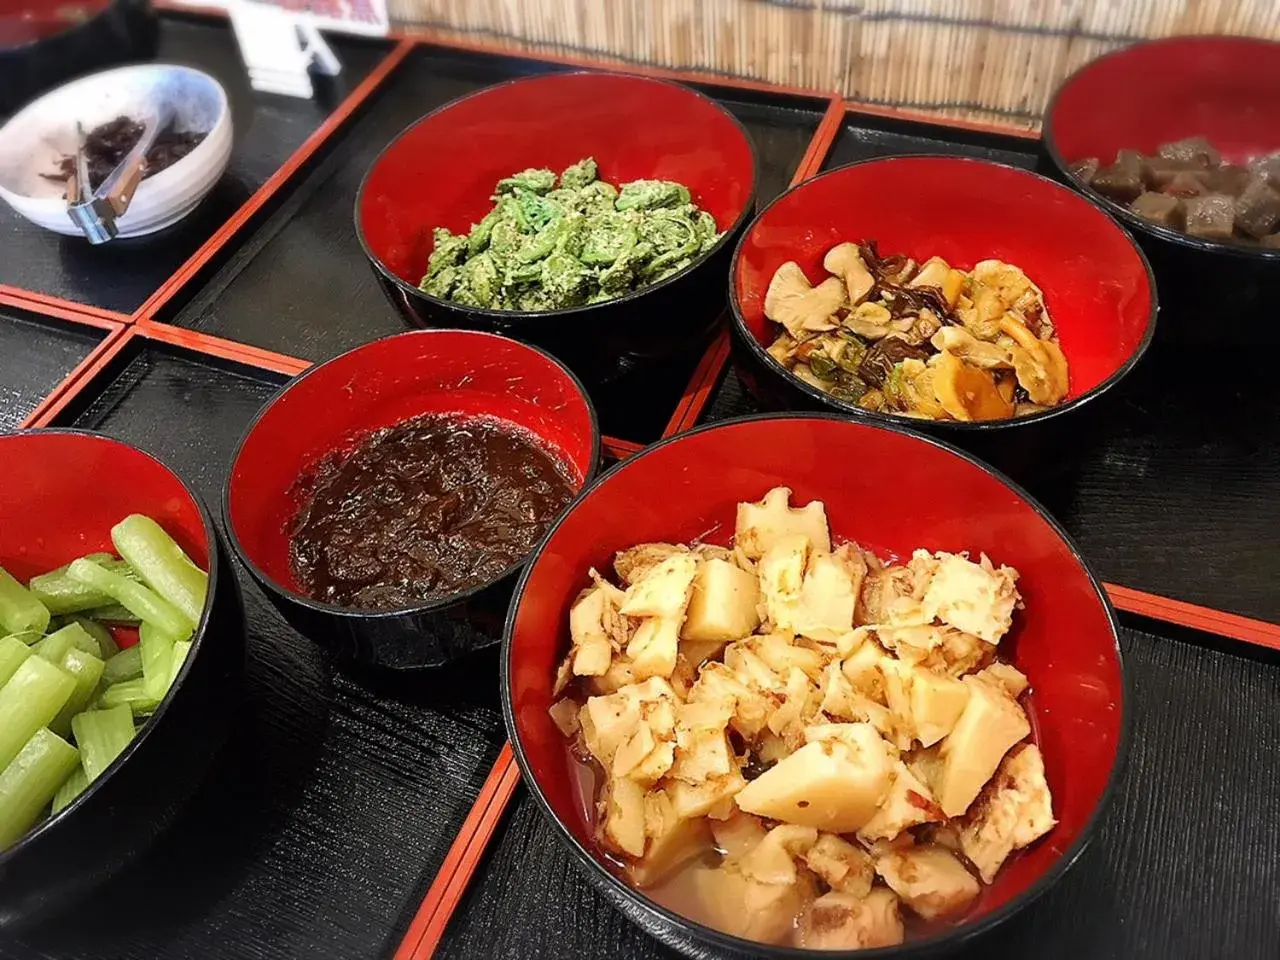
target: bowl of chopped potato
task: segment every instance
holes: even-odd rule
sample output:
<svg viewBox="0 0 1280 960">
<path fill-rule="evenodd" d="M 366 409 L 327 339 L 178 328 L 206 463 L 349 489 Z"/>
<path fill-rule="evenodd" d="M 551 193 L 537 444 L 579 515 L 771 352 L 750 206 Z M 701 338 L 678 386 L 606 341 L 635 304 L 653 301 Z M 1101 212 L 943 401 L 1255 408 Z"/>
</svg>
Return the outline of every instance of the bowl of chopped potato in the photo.
<svg viewBox="0 0 1280 960">
<path fill-rule="evenodd" d="M 692 956 L 800 956 L 817 949 L 900 957 L 954 946 L 1003 922 L 1059 880 L 1092 838 L 1124 761 L 1127 746 L 1124 679 L 1114 614 L 1096 577 L 1055 520 L 1007 479 L 955 448 L 899 428 L 820 414 L 792 414 L 731 420 L 667 439 L 612 469 L 557 522 L 525 569 L 506 625 L 502 683 L 507 728 L 526 783 L 571 856 L 597 890 L 648 933 Z"/>
<path fill-rule="evenodd" d="M 622 361 L 662 358 L 694 347 L 706 339 L 724 311 L 728 268 L 734 244 L 754 210 L 755 163 L 753 147 L 743 127 L 724 107 L 686 85 L 638 76 L 572 71 L 497 84 L 447 104 L 408 127 L 382 151 L 363 179 L 355 206 L 356 233 L 383 289 L 410 325 L 492 331 L 545 348 L 587 380 L 606 379 Z"/>
<path fill-rule="evenodd" d="M 730 278 L 734 355 L 739 376 L 767 409 L 826 409 L 862 419 L 902 422 L 963 447 L 1020 479 L 1063 469 L 1089 448 L 1103 400 L 1142 358 L 1154 335 L 1157 308 L 1154 282 L 1144 255 L 1119 224 L 1088 199 L 1036 174 L 992 162 L 941 156 L 879 158 L 842 167 L 797 185 L 763 210 L 738 243 Z"/>
</svg>

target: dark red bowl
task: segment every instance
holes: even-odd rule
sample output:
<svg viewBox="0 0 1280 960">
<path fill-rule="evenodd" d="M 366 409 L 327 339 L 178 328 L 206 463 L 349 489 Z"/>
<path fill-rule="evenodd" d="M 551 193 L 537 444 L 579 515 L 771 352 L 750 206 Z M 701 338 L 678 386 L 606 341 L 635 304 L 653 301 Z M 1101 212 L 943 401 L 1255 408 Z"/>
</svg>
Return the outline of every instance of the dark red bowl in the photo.
<svg viewBox="0 0 1280 960">
<path fill-rule="evenodd" d="M 828 409 L 870 422 L 900 422 L 961 446 L 1022 480 L 1067 466 L 1083 452 L 1092 436 L 1094 404 L 1138 363 L 1153 337 L 1157 307 L 1150 270 L 1142 253 L 1114 220 L 1077 194 L 1036 174 L 991 162 L 940 156 L 887 157 L 848 165 L 799 184 L 770 204 L 750 226 L 736 249 L 730 282 L 735 359 L 741 378 L 767 409 Z M 779 328 L 764 316 L 764 296 L 776 268 L 794 259 L 814 282 L 827 275 L 820 264 L 826 251 L 840 241 L 877 240 L 881 253 L 904 253 L 922 262 L 934 254 L 965 270 L 984 259 L 1000 259 L 1020 267 L 1043 291 L 1069 365 L 1071 387 L 1066 402 L 1048 411 L 1017 419 L 968 423 L 924 420 L 871 412 L 832 397 L 792 375 L 766 353 Z"/>
<path fill-rule="evenodd" d="M 0 854 L 0 927 L 33 921 L 66 908 L 145 849 L 197 787 L 228 730 L 244 661 L 244 635 L 239 590 L 208 514 L 198 497 L 168 468 L 144 452 L 113 439 L 75 431 L 35 430 L 0 436 L 0 565 L 22 581 L 89 553 L 112 550 L 110 527 L 131 513 L 143 513 L 157 520 L 209 575 L 208 599 L 189 654 L 170 694 L 118 759 L 74 802 Z"/>
<path fill-rule="evenodd" d="M 158 33 L 158 22 L 150 0 L 82 0 L 74 5 L 30 0 L 0 0 L 0 115 L 11 113 L 36 95 L 67 79 L 130 60 L 147 59 L 154 55 Z M 83 18 L 75 21 L 64 14 L 77 7 Z"/>
<path fill-rule="evenodd" d="M 448 326 L 497 332 L 547 349 L 589 380 L 604 376 L 622 356 L 652 358 L 676 353 L 705 337 L 724 308 L 724 280 L 734 242 L 754 208 L 755 158 L 745 130 L 727 110 L 689 87 L 653 79 L 609 73 L 561 73 L 507 82 L 454 101 L 414 123 L 383 150 L 364 178 L 355 205 L 356 230 L 363 247 L 389 298 L 410 323 L 429 327 Z M 426 295 L 417 288 L 433 247 L 432 229 L 438 225 L 463 233 L 491 209 L 490 195 L 497 180 L 529 167 L 563 168 L 589 155 L 596 159 L 601 177 L 614 184 L 640 178 L 670 179 L 683 183 L 726 235 L 714 249 L 676 275 L 618 299 L 594 305 L 537 313 L 470 308 Z"/>
<path fill-rule="evenodd" d="M 224 517 L 232 546 L 272 602 L 297 629 L 342 657 L 396 670 L 435 666 L 498 641 L 518 563 L 487 584 L 402 609 L 383 611 L 356 610 L 316 601 L 301 593 L 289 562 L 290 531 L 303 499 L 299 482 L 326 456 L 351 448 L 364 434 L 429 412 L 493 416 L 529 431 L 568 468 L 582 487 L 593 479 L 600 459 L 600 435 L 595 412 L 579 380 L 543 351 L 494 335 L 469 330 L 412 331 L 374 341 L 309 370 L 290 384 L 257 415 L 238 445 L 225 490 Z"/>
<path fill-rule="evenodd" d="M 831 415 L 793 415 L 728 421 L 665 440 L 617 466 L 587 491 L 552 530 L 524 571 L 506 627 L 503 656 L 503 695 L 507 728 L 527 786 L 592 884 L 634 923 L 690 956 L 709 956 L 712 949 L 738 956 L 814 956 L 813 952 L 761 946 L 711 930 L 659 906 L 621 880 L 596 853 L 562 736 L 548 716 L 556 667 L 568 649 L 568 611 L 592 567 L 608 569 L 615 551 L 645 541 L 726 543 L 734 528 L 736 504 L 782 484 L 794 490 L 793 502 L 825 501 L 834 537 L 856 540 L 882 554 L 908 555 L 915 548 L 980 551 L 1018 569 L 1026 608 L 1008 641 L 1015 664 L 1031 678 L 1034 721 L 1059 824 L 1039 843 L 1006 865 L 979 905 L 979 913 L 944 934 L 896 948 L 858 952 L 857 958 L 902 957 L 956 945 L 1001 923 L 1055 883 L 1088 845 L 1111 795 L 1127 749 L 1124 678 L 1113 611 L 1097 579 L 1059 525 L 1027 495 L 991 469 L 951 447 L 892 426 L 854 422 Z"/>
<path fill-rule="evenodd" d="M 1198 135 L 1207 137 L 1228 160 L 1239 162 L 1280 151 L 1280 43 L 1254 38 L 1226 36 L 1182 36 L 1139 43 L 1092 61 L 1066 79 L 1047 107 L 1042 129 L 1045 149 L 1063 180 L 1101 204 L 1135 233 L 1152 262 L 1161 294 L 1178 339 L 1220 339 L 1235 326 L 1229 319 L 1268 315 L 1280 307 L 1280 250 L 1202 240 L 1156 225 L 1078 182 L 1068 171 L 1069 164 L 1094 155 L 1109 164 L 1122 147 L 1152 152 L 1162 143 Z M 1221 323 L 1205 323 L 1205 315 L 1223 318 Z"/>
</svg>

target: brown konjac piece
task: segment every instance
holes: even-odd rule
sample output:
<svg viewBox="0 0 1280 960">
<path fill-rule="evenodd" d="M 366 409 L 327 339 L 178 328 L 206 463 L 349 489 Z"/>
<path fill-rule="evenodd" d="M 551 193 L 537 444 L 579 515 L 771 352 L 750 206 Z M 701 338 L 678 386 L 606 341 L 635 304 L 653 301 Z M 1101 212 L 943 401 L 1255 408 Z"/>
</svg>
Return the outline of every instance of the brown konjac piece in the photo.
<svg viewBox="0 0 1280 960">
<path fill-rule="evenodd" d="M 1190 236 L 1214 240 L 1227 240 L 1233 237 L 1235 215 L 1233 198 L 1223 194 L 1211 194 L 1206 196 L 1191 198 L 1185 201 L 1185 231 Z"/>
<path fill-rule="evenodd" d="M 1160 157 L 1171 160 L 1193 163 L 1203 169 L 1207 169 L 1218 166 L 1221 162 L 1221 154 L 1203 137 L 1193 137 L 1161 145 L 1157 152 Z"/>
<path fill-rule="evenodd" d="M 1130 205 L 1130 209 L 1146 219 L 1163 226 L 1178 229 L 1182 226 L 1183 216 L 1183 201 L 1177 197 L 1162 193 L 1148 191 L 1143 193 Z"/>
<path fill-rule="evenodd" d="M 1118 153 L 1115 163 L 1098 171 L 1092 181 L 1092 187 L 1114 199 L 1127 203 L 1137 198 L 1144 188 L 1142 156 L 1135 151 L 1122 150 Z"/>
<path fill-rule="evenodd" d="M 1097 158 L 1087 158 L 1068 164 L 1068 170 L 1078 180 L 1151 223 L 1201 239 L 1234 242 L 1280 250 L 1280 240 L 1271 239 L 1280 229 L 1280 154 L 1255 159 L 1246 164 L 1224 162 L 1220 151 L 1204 137 L 1193 137 L 1160 145 L 1151 157 L 1129 149 L 1118 150 L 1114 163 L 1099 169 Z"/>
<path fill-rule="evenodd" d="M 137 143 L 143 133 L 143 124 L 125 116 L 120 116 L 94 128 L 85 136 L 85 155 L 91 189 L 96 189 L 110 174 Z M 180 133 L 168 127 L 158 135 L 144 161 L 143 179 L 152 176 L 184 158 L 205 139 L 207 133 L 187 131 Z M 75 172 L 75 156 L 63 156 L 57 174 L 45 174 L 48 179 L 66 182 Z"/>
<path fill-rule="evenodd" d="M 313 599 L 359 609 L 403 608 L 489 582 L 525 557 L 575 492 L 561 465 L 531 438 L 510 425 L 487 419 L 428 414 L 370 434 L 349 455 L 327 459 L 309 481 L 313 492 L 296 519 L 291 541 L 291 567 L 301 589 Z"/>
<path fill-rule="evenodd" d="M 1280 195 L 1262 177 L 1252 179 L 1235 200 L 1235 226 L 1252 237 L 1260 239 L 1273 232 L 1280 219 Z"/>
<path fill-rule="evenodd" d="M 1099 159 L 1095 157 L 1089 157 L 1076 162 L 1069 165 L 1069 172 L 1075 177 L 1087 185 L 1091 184 L 1101 165 Z"/>
</svg>

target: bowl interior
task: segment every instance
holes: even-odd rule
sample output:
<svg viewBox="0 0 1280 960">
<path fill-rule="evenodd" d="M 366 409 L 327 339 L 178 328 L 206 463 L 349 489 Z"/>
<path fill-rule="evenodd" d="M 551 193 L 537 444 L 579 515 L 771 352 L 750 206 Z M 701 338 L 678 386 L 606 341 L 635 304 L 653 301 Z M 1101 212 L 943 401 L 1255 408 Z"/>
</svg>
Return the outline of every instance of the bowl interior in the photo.
<svg viewBox="0 0 1280 960">
<path fill-rule="evenodd" d="M 5 465 L 0 481 L 0 566 L 22 581 L 89 553 L 113 550 L 110 527 L 131 513 L 143 513 L 155 519 L 203 569 L 208 569 L 210 548 L 201 511 L 178 477 L 160 462 L 133 448 L 109 438 L 85 434 L 36 431 L 0 436 L 0 459 Z"/>
<path fill-rule="evenodd" d="M 36 3 L 31 0 L 0 0 L 0 54 L 17 47 L 52 37 L 69 30 L 92 18 L 110 5 L 113 0 L 80 0 L 76 4 L 60 5 L 46 3 Z"/>
<path fill-rule="evenodd" d="M 90 75 L 63 85 L 29 104 L 0 129 L 0 188 L 19 197 L 61 207 L 64 185 L 41 175 L 55 171 L 63 156 L 75 154 L 77 119 L 88 130 L 122 115 L 138 118 L 163 101 L 174 105 L 176 130 L 210 132 L 227 113 L 226 91 L 210 76 L 192 68 L 166 64 L 141 64 Z M 155 188 L 155 182 L 212 159 L 207 140 L 185 157 L 153 177 L 142 180 L 133 203 L 145 202 L 147 193 Z"/>
<path fill-rule="evenodd" d="M 735 311 L 755 342 L 766 348 L 780 329 L 764 316 L 764 297 L 773 274 L 782 263 L 794 259 L 814 283 L 828 275 L 821 265 L 825 252 L 840 241 L 876 240 L 881 254 L 905 253 L 920 262 L 937 254 L 959 269 L 969 269 L 983 259 L 1000 259 L 1020 267 L 1043 291 L 1070 369 L 1069 401 L 1100 385 L 1133 357 L 1146 337 L 1152 318 L 1153 294 L 1146 263 L 1124 231 L 1100 209 L 1060 185 L 1021 170 L 981 161 L 928 156 L 888 158 L 843 167 L 804 183 L 780 197 L 751 225 L 740 244 L 731 279 Z"/>
<path fill-rule="evenodd" d="M 775 485 L 791 487 L 794 502 L 825 501 L 833 534 L 888 555 L 908 556 L 913 549 L 986 551 L 995 561 L 1017 567 L 1026 607 L 1002 649 L 1032 681 L 1032 713 L 1059 824 L 1039 844 L 1009 862 L 980 904 L 979 913 L 993 912 L 1029 889 L 1084 837 L 1115 767 L 1121 738 L 1123 682 L 1113 622 L 1097 586 L 1070 545 L 1044 514 L 985 468 L 947 448 L 896 430 L 846 421 L 833 416 L 792 416 L 738 421 L 680 436 L 626 461 L 589 490 L 556 527 L 530 565 L 507 628 L 507 695 L 518 755 L 556 817 L 577 842 L 591 850 L 590 832 L 563 739 L 548 715 L 556 666 L 568 648 L 567 614 L 591 567 L 610 571 L 613 551 L 646 541 L 687 542 L 696 538 L 723 544 L 732 535 L 737 501 L 757 499 Z"/>
<path fill-rule="evenodd" d="M 600 177 L 615 184 L 641 178 L 670 179 L 687 185 L 696 203 L 713 215 L 720 230 L 730 229 L 745 212 L 754 191 L 751 144 L 733 117 L 709 99 L 674 83 L 624 75 L 572 73 L 550 75 L 501 84 L 457 101 L 419 120 L 385 149 L 368 172 L 357 203 L 357 217 L 366 248 L 386 271 L 415 288 L 423 275 L 432 247 L 432 228 L 440 226 L 464 233 L 493 207 L 490 198 L 496 181 L 524 169 L 545 167 L 558 171 L 590 155 L 597 161 Z"/>
<path fill-rule="evenodd" d="M 1092 62 L 1070 77 L 1057 94 L 1046 117 L 1045 136 L 1051 148 L 1067 163 L 1093 156 L 1109 164 L 1121 147 L 1152 153 L 1160 144 L 1193 136 L 1205 136 L 1231 162 L 1241 162 L 1280 150 L 1280 44 L 1254 38 L 1197 36 L 1174 38 L 1139 44 Z"/>
<path fill-rule="evenodd" d="M 451 413 L 498 417 L 530 432 L 561 461 L 580 485 L 591 473 L 597 453 L 595 415 L 578 382 L 560 365 L 540 351 L 491 334 L 434 329 L 401 334 L 370 343 L 319 366 L 291 384 L 267 406 L 247 432 L 231 468 L 227 504 L 231 527 L 239 546 L 258 570 L 284 589 L 299 592 L 289 564 L 289 534 L 304 493 L 298 481 L 328 454 L 348 449 L 364 434 L 426 413 Z"/>
</svg>

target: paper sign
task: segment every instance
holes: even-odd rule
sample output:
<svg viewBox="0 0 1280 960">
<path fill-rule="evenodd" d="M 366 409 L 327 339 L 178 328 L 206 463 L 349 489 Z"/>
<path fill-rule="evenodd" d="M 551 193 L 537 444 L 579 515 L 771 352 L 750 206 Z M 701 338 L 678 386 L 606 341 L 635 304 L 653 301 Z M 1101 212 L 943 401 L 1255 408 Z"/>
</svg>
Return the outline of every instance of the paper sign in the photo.
<svg viewBox="0 0 1280 960">
<path fill-rule="evenodd" d="M 389 21 L 386 0 L 253 0 L 261 5 L 272 6 L 300 15 L 306 15 L 322 30 L 370 35 L 385 35 L 389 28 Z M 228 7 L 226 0 L 179 0 L 200 7 Z"/>
</svg>

